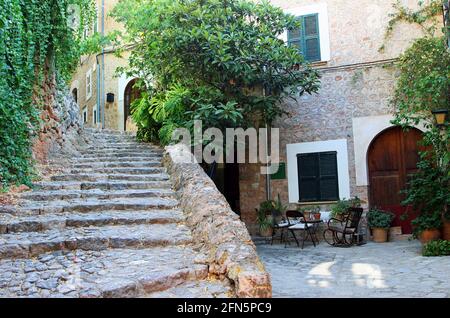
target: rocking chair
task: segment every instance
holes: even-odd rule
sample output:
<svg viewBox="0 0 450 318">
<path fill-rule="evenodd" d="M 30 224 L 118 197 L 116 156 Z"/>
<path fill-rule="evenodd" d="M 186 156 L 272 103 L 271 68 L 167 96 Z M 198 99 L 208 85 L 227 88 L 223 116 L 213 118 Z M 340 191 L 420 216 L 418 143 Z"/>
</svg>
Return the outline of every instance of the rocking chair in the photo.
<svg viewBox="0 0 450 318">
<path fill-rule="evenodd" d="M 357 236 L 359 223 L 363 212 L 363 208 L 349 208 L 347 212 L 343 216 L 341 220 L 334 218 L 330 219 L 327 224 L 327 228 L 323 234 L 324 240 L 329 244 L 336 247 L 349 247 L 353 245 L 356 241 L 355 237 Z"/>
</svg>

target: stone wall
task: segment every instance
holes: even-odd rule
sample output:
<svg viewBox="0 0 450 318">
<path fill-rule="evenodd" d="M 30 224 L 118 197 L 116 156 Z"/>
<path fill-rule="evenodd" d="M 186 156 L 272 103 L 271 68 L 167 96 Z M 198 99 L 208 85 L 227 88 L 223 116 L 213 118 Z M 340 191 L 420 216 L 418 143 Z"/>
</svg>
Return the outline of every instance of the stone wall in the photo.
<svg viewBox="0 0 450 318">
<path fill-rule="evenodd" d="M 46 73 L 46 78 L 42 83 L 40 89 L 43 93 L 39 98 L 38 104 L 44 105 L 40 115 L 41 121 L 41 125 L 33 140 L 33 158 L 39 164 L 45 164 L 49 158 L 65 155 L 74 155 L 78 154 L 77 147 L 85 141 L 82 137 L 82 123 L 80 119 L 79 107 L 75 102 L 69 91 L 62 83 L 58 85 L 54 74 Z"/>
<path fill-rule="evenodd" d="M 184 145 L 167 146 L 164 160 L 164 164 L 167 168 L 179 197 L 180 203 L 185 214 L 198 248 L 202 250 L 207 256 L 206 262 L 209 266 L 209 273 L 223 279 L 228 279 L 234 284 L 236 295 L 240 297 L 271 297 L 272 291 L 270 278 L 256 252 L 256 248 L 244 224 L 234 212 L 211 180 L 197 163 L 190 163 L 191 154 Z"/>
<path fill-rule="evenodd" d="M 318 5 L 325 5 L 328 19 L 330 58 L 312 65 L 321 73 L 321 87 L 318 93 L 286 100 L 283 105 L 288 114 L 275 122 L 274 127 L 280 128 L 280 160 L 288 165 L 286 157 L 286 145 L 299 143 L 343 139 L 347 140 L 349 174 L 350 178 L 350 195 L 361 197 L 366 208 L 369 202 L 367 182 L 359 185 L 356 179 L 356 165 L 366 165 L 365 162 L 355 162 L 355 139 L 353 133 L 353 119 L 362 117 L 373 118 L 393 113 L 388 102 L 395 86 L 396 72 L 391 62 L 400 55 L 421 32 L 419 28 L 413 25 L 404 23 L 396 26 L 392 36 L 387 43 L 384 36 L 390 13 L 394 11 L 392 6 L 395 0 L 362 0 L 358 1 L 346 0 L 339 1 L 329 0 L 271 0 L 270 2 L 288 12 L 295 9 L 300 15 L 303 9 L 307 10 Z M 258 166 L 254 164 L 246 164 L 240 166 L 240 197 L 241 215 L 253 235 L 257 233 L 255 208 L 267 198 L 266 177 L 260 174 Z M 271 191 L 270 196 L 274 200 L 279 193 L 283 203 L 288 204 L 288 177 L 284 180 L 273 180 L 270 184 Z M 402 3 L 412 9 L 417 8 L 417 0 L 402 0 Z M 330 204 L 321 204 L 322 210 L 330 210 Z M 384 44 L 386 49 L 382 52 L 378 49 Z M 291 204 L 289 208 L 297 208 L 299 204 Z"/>
</svg>

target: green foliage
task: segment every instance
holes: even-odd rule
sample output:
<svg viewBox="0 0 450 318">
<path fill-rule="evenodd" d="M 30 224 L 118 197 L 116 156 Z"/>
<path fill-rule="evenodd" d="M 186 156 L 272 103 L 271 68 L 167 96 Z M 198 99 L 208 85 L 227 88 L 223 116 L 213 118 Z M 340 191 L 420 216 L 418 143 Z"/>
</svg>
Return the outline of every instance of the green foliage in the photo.
<svg viewBox="0 0 450 318">
<path fill-rule="evenodd" d="M 368 225 L 371 228 L 384 228 L 386 229 L 390 227 L 394 218 L 394 214 L 390 212 L 376 209 L 372 209 L 367 213 Z"/>
<path fill-rule="evenodd" d="M 418 217 L 414 219 L 411 223 L 413 226 L 413 236 L 414 238 L 418 238 L 420 234 L 421 233 L 426 230 L 435 229 L 439 229 L 442 225 L 442 221 L 441 214 L 439 213 L 431 213 L 421 212 Z"/>
<path fill-rule="evenodd" d="M 93 9 L 92 0 L 2 0 L 0 11 L 0 187 L 5 187 L 13 183 L 17 184 L 21 183 L 30 184 L 32 175 L 31 146 L 31 138 L 39 124 L 39 114 L 43 107 L 40 97 L 43 89 L 40 85 L 45 78 L 50 78 L 56 70 L 62 78 L 67 78 L 74 69 L 81 50 L 79 45 L 83 29 L 91 20 Z M 69 15 L 68 8 L 71 4 L 83 9 L 79 18 L 79 27 L 74 29 L 68 25 Z"/>
<path fill-rule="evenodd" d="M 278 37 L 284 30 L 300 27 L 295 17 L 284 14 L 282 10 L 271 6 L 267 1 L 257 4 L 247 0 L 196 0 L 188 1 L 156 0 L 120 0 L 112 15 L 126 26 L 127 34 L 123 40 L 133 46 L 128 73 L 139 74 L 144 79 L 149 94 L 144 97 L 145 101 L 136 105 L 132 116 L 138 124 L 139 130 L 158 129 L 162 144 L 169 143 L 169 135 L 177 126 L 192 129 L 194 119 L 203 120 L 203 128 L 216 127 L 221 129 L 225 127 L 250 126 L 256 118 L 269 123 L 284 113 L 279 104 L 285 96 L 316 92 L 319 86 L 318 73 L 310 68 L 296 50 L 285 45 Z M 261 94 L 264 86 L 266 94 Z M 155 122 L 157 127 L 150 128 Z"/>
<path fill-rule="evenodd" d="M 440 240 L 434 240 L 424 245 L 422 253 L 423 255 L 428 257 L 433 256 L 446 256 L 450 255 L 450 241 Z"/>
<path fill-rule="evenodd" d="M 360 207 L 361 205 L 361 200 L 357 197 L 352 198 L 354 199 L 348 199 L 338 200 L 338 202 L 332 206 L 331 211 L 332 211 L 331 216 L 331 217 L 335 218 L 344 214 L 347 213 L 348 209 L 352 207 Z"/>
<path fill-rule="evenodd" d="M 414 41 L 410 47 L 401 55 L 397 64 L 399 75 L 392 101 L 395 111 L 395 119 L 393 123 L 407 129 L 412 126 L 423 125 L 426 129 L 423 135 L 423 151 L 421 151 L 418 166 L 419 172 L 411 177 L 407 188 L 404 192 L 407 196 L 402 204 L 413 206 L 412 211 L 419 212 L 419 216 L 413 221 L 416 236 L 425 229 L 439 228 L 442 217 L 448 209 L 450 198 L 449 170 L 450 156 L 449 145 L 450 127 L 447 123 L 444 127 L 437 127 L 432 111 L 440 109 L 450 109 L 450 52 L 446 47 L 446 37 L 435 36 L 435 32 L 441 23 L 442 0 L 432 0 L 426 4 L 422 3 L 418 11 L 408 10 L 397 3 L 396 7 L 397 11 L 388 25 L 387 32 L 388 37 L 396 24 L 402 21 L 419 25 L 423 28 L 425 36 Z"/>
<path fill-rule="evenodd" d="M 408 8 L 402 5 L 401 1 L 398 0 L 393 6 L 396 11 L 390 15 L 391 18 L 386 29 L 385 37 L 388 38 L 392 35 L 396 25 L 402 22 L 419 25 L 427 36 L 434 36 L 439 24 L 441 23 L 442 9 L 442 5 L 445 0 L 429 0 L 426 4 L 422 1 L 419 1 L 419 9 L 415 11 Z"/>
</svg>

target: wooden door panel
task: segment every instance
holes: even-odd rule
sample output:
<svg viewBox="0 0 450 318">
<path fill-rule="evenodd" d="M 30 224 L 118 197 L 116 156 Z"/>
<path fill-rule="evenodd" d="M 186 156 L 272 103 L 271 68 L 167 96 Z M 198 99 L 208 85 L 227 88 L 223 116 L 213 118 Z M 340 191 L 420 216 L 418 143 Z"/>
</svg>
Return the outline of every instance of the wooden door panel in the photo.
<svg viewBox="0 0 450 318">
<path fill-rule="evenodd" d="M 398 175 L 391 175 L 389 176 L 382 176 L 372 177 L 370 186 L 372 194 L 371 199 L 373 206 L 390 205 L 398 204 L 399 200 L 400 200 L 399 193 L 401 189 L 401 183 Z"/>
<path fill-rule="evenodd" d="M 408 180 L 413 174 L 417 172 L 417 163 L 419 159 L 419 148 L 418 143 L 422 137 L 422 133 L 416 129 L 412 129 L 407 132 L 402 131 L 401 127 L 394 127 L 383 132 L 378 136 L 374 140 L 369 148 L 368 155 L 369 185 L 369 190 L 370 206 L 379 208 L 394 212 L 396 216 L 394 224 L 402 226 L 403 233 L 407 234 L 411 233 L 411 229 L 410 220 L 403 221 L 399 218 L 407 209 L 400 204 L 404 199 L 404 195 L 401 191 L 406 189 Z"/>
</svg>

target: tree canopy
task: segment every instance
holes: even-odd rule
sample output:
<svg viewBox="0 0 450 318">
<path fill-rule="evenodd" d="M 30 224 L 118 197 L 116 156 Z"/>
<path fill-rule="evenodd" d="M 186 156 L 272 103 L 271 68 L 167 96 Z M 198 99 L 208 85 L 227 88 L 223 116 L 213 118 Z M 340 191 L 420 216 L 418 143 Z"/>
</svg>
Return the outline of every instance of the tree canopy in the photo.
<svg viewBox="0 0 450 318">
<path fill-rule="evenodd" d="M 282 39 L 283 33 L 288 29 L 300 28 L 299 20 L 264 1 L 258 4 L 247 0 L 120 0 L 112 15 L 125 25 L 127 33 L 125 40 L 133 45 L 128 72 L 141 78 L 147 93 L 133 108 L 133 117 L 140 130 L 140 135 L 146 138 L 160 138 L 162 143 L 168 143 L 173 130 L 178 127 L 192 128 L 193 119 L 202 120 L 205 128 L 212 127 L 219 128 L 252 125 L 257 118 L 264 123 L 270 123 L 283 113 L 281 102 L 284 97 L 316 92 L 319 87 L 319 76 L 304 60 L 297 50 L 286 45 Z"/>
</svg>

